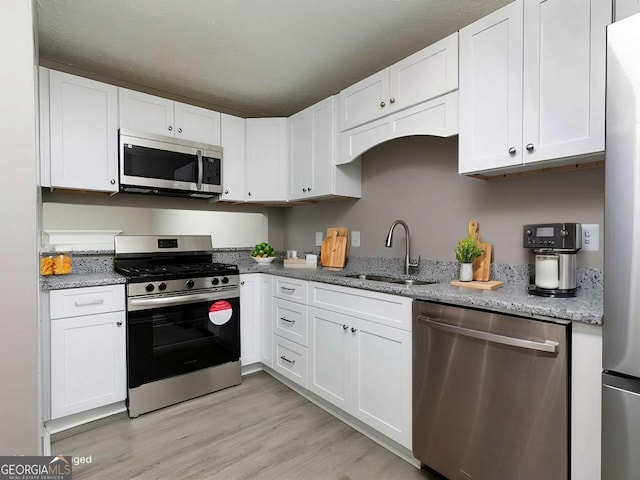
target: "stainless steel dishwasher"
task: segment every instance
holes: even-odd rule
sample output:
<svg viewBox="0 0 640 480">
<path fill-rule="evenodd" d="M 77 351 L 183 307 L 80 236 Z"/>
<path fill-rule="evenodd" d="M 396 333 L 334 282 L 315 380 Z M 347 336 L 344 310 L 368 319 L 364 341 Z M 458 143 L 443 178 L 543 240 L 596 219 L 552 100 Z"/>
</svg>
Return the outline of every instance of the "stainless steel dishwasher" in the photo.
<svg viewBox="0 0 640 480">
<path fill-rule="evenodd" d="M 569 478 L 568 448 L 569 444 L 569 356 L 568 351 L 570 322 L 560 324 L 421 301 L 413 302 L 413 454 L 423 464 L 451 480 L 565 480 Z"/>
</svg>

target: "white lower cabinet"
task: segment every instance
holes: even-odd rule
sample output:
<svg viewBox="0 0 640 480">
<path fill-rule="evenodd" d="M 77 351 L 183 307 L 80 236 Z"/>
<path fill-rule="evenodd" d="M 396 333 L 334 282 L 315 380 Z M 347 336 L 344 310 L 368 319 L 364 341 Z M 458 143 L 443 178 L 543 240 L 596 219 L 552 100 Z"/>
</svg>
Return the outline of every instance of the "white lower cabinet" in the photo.
<svg viewBox="0 0 640 480">
<path fill-rule="evenodd" d="M 368 425 L 407 448 L 411 449 L 411 357 L 412 353 L 411 332 L 379 324 L 355 317 L 314 307 L 309 307 L 310 333 L 308 389 L 322 398 L 339 407 Z"/>
<path fill-rule="evenodd" d="M 274 356 L 273 363 L 273 369 L 290 380 L 305 388 L 307 387 L 307 379 L 308 373 L 307 369 L 308 359 L 308 349 L 298 344 L 277 335 L 273 335 L 273 352 Z"/>
<path fill-rule="evenodd" d="M 271 318 L 272 316 L 272 308 L 273 300 L 272 293 L 273 275 L 261 274 L 260 284 L 261 302 L 262 306 L 261 339 L 261 360 L 262 364 L 273 369 L 273 349 L 272 344 L 273 338 L 273 330 Z"/>
<path fill-rule="evenodd" d="M 92 287 L 53 291 L 50 295 L 50 347 L 51 419 L 59 418 L 125 400 L 126 396 L 126 333 L 124 305 L 124 289 L 122 285 L 104 287 Z M 121 298 L 118 302 L 111 301 L 115 297 Z"/>
<path fill-rule="evenodd" d="M 240 276 L 240 325 L 241 341 L 241 365 L 244 366 L 260 362 L 262 358 L 261 351 L 262 337 L 261 330 L 263 322 L 262 291 L 261 274 L 244 274 Z"/>
</svg>

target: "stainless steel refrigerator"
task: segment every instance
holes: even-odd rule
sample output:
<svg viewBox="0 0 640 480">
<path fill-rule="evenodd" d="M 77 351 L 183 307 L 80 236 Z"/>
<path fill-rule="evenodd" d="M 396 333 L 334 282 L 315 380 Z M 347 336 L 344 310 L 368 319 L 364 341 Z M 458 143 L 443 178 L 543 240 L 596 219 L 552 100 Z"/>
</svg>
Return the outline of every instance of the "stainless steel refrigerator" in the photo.
<svg viewBox="0 0 640 480">
<path fill-rule="evenodd" d="M 603 339 L 602 476 L 603 480 L 640 480 L 640 14 L 639 14 L 608 26 L 607 89 L 605 211 L 605 252 L 604 273 L 605 277 Z"/>
</svg>

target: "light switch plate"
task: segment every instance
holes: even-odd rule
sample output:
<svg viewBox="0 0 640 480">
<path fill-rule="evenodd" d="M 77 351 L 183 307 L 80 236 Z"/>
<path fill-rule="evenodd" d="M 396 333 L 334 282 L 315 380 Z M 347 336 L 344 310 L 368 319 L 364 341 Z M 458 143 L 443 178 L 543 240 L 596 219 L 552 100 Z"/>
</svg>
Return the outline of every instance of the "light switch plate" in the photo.
<svg viewBox="0 0 640 480">
<path fill-rule="evenodd" d="M 360 245 L 360 232 L 358 231 L 352 231 L 351 234 L 351 246 L 355 247 L 359 247 Z"/>
<path fill-rule="evenodd" d="M 582 251 L 599 251 L 600 247 L 600 228 L 599 224 L 582 224 Z"/>
<path fill-rule="evenodd" d="M 320 247 L 318 246 L 322 246 L 323 236 L 322 232 L 315 232 L 315 246 Z"/>
</svg>

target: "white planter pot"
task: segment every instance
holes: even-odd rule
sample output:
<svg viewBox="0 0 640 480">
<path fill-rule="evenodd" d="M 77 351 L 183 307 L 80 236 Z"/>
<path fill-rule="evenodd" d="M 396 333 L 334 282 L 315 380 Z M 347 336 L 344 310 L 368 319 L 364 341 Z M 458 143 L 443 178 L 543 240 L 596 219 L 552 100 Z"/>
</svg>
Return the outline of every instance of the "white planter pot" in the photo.
<svg viewBox="0 0 640 480">
<path fill-rule="evenodd" d="M 464 282 L 471 281 L 472 281 L 473 277 L 473 264 L 471 263 L 462 263 L 464 264 L 460 264 L 460 267 L 459 280 Z"/>
</svg>

